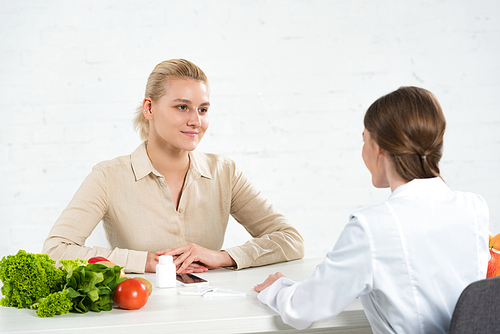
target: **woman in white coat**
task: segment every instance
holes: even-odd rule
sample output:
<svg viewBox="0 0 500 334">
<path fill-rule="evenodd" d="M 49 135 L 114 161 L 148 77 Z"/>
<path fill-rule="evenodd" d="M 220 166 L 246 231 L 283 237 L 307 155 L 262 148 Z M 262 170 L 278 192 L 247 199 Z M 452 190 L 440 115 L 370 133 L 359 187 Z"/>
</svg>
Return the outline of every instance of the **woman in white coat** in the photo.
<svg viewBox="0 0 500 334">
<path fill-rule="evenodd" d="M 450 190 L 440 176 L 439 163 L 442 154 L 445 119 L 438 101 L 430 91 L 414 87 L 403 87 L 374 102 L 367 111 L 364 120 L 362 157 L 372 176 L 372 184 L 378 188 L 391 187 L 392 194 L 384 203 L 362 209 L 352 214 L 349 221 L 333 249 L 316 269 L 310 278 L 298 284 L 278 273 L 271 275 L 262 283 L 255 286 L 259 300 L 280 314 L 284 322 L 298 329 L 308 328 L 315 321 L 327 320 L 337 315 L 358 296 L 374 333 L 446 333 L 457 300 L 462 290 L 471 282 L 485 278 L 488 259 L 488 206 L 479 195 Z"/>
</svg>

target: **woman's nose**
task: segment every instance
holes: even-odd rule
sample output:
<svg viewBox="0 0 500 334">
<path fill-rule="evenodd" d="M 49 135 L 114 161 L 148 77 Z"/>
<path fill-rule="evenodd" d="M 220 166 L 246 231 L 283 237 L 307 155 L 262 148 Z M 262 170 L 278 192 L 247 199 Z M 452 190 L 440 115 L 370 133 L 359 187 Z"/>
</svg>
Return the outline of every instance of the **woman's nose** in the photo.
<svg viewBox="0 0 500 334">
<path fill-rule="evenodd" d="M 190 113 L 190 116 L 188 121 L 188 125 L 195 126 L 201 126 L 201 116 L 197 113 L 199 112 L 194 112 Z"/>
</svg>

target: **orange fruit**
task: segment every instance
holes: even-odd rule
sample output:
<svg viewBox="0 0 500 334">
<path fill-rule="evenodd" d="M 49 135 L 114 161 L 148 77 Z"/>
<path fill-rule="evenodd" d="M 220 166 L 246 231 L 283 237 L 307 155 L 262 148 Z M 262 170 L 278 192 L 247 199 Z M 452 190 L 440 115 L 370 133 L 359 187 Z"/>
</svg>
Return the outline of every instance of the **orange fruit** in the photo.
<svg viewBox="0 0 500 334">
<path fill-rule="evenodd" d="M 152 284 L 146 279 L 142 277 L 133 277 L 133 279 L 136 279 L 141 281 L 146 285 L 148 292 L 148 296 L 150 296 L 152 292 Z"/>
<path fill-rule="evenodd" d="M 490 248 L 500 251 L 500 233 L 499 233 L 492 238 L 490 242 Z"/>
<path fill-rule="evenodd" d="M 493 247 L 492 246 L 491 242 L 494 236 L 490 231 L 489 234 L 489 248 Z"/>
<path fill-rule="evenodd" d="M 488 263 L 487 271 L 487 275 L 486 278 L 490 278 L 493 277 L 500 276 L 500 252 L 490 249 L 491 258 L 490 259 Z"/>
</svg>

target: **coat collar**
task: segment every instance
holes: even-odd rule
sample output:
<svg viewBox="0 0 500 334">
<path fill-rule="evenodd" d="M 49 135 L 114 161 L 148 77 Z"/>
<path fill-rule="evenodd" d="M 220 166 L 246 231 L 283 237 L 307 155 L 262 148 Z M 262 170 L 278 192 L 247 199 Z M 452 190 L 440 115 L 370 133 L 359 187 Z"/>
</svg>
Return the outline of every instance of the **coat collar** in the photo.
<svg viewBox="0 0 500 334">
<path fill-rule="evenodd" d="M 434 177 L 436 178 L 415 179 L 400 186 L 396 188 L 389 198 L 393 198 L 402 197 L 409 195 L 413 196 L 416 195 L 421 195 L 430 196 L 433 194 L 441 194 L 444 192 L 451 191 L 444 181 L 439 177 Z"/>
</svg>

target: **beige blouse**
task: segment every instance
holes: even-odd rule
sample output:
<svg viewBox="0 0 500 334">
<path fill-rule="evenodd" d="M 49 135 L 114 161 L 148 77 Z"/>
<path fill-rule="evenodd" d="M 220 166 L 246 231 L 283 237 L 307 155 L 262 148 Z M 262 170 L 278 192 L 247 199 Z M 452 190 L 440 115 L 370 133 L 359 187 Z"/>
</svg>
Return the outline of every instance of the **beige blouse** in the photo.
<svg viewBox="0 0 500 334">
<path fill-rule="evenodd" d="M 284 216 L 277 212 L 230 159 L 221 155 L 207 154 L 194 151 L 189 153 L 190 162 L 178 208 L 176 209 L 165 180 L 153 167 L 146 151 L 146 143 L 142 143 L 132 154 L 97 164 L 78 190 L 51 230 L 42 250 L 56 261 L 66 258 L 76 258 L 87 259 L 94 256 L 102 256 L 119 265 L 124 266 L 126 272 L 144 273 L 147 253 L 184 245 L 191 242 L 212 250 L 221 250 L 230 213 L 254 238 L 244 244 L 226 250 L 235 261 L 238 269 L 303 258 L 304 251 L 303 239 L 296 229 L 292 227 Z M 111 249 L 84 246 L 86 240 L 101 220 Z"/>
</svg>

